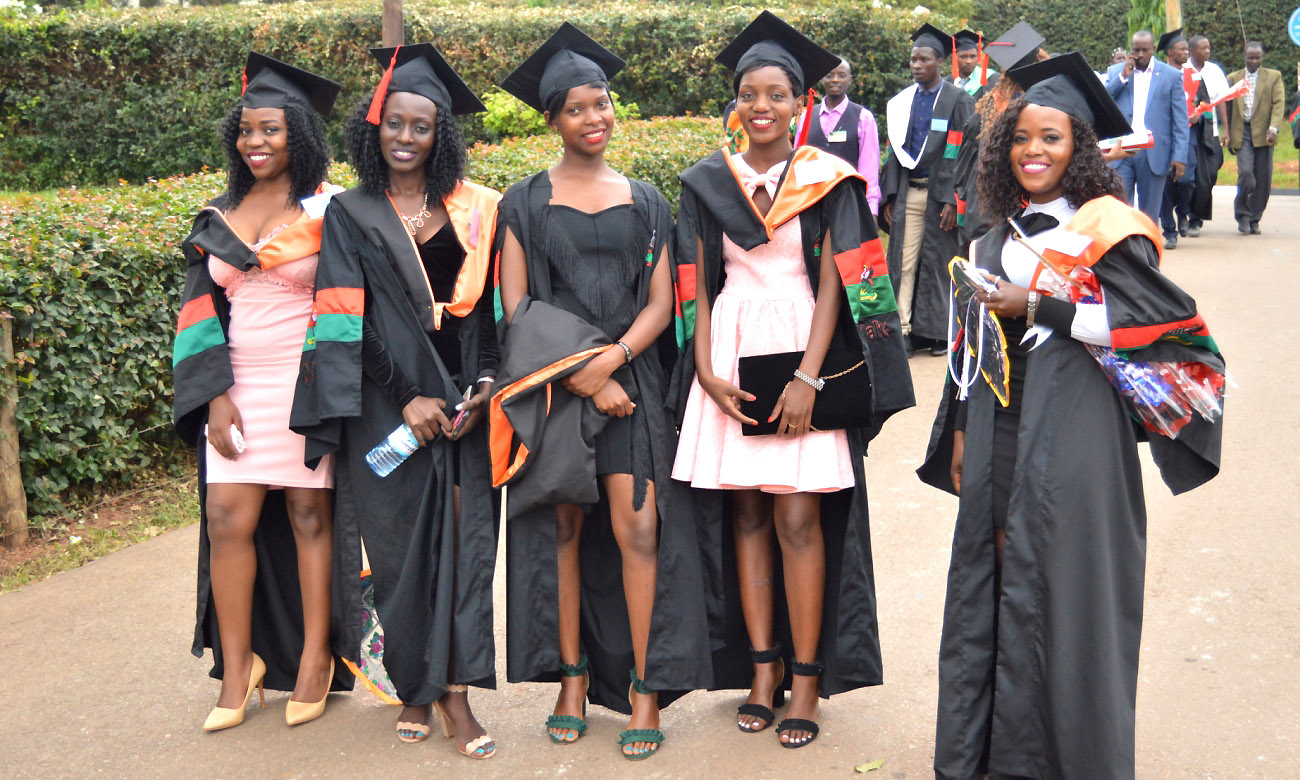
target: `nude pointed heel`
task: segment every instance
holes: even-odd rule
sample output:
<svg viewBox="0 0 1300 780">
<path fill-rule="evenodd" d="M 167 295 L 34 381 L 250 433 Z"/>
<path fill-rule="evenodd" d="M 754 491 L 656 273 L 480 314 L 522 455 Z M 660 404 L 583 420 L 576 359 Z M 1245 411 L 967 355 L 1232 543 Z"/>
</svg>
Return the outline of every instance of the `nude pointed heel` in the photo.
<svg viewBox="0 0 1300 780">
<path fill-rule="evenodd" d="M 335 662 L 331 657 L 329 676 L 325 694 L 318 702 L 298 702 L 291 700 L 286 704 L 285 717 L 286 723 L 291 726 L 302 724 L 318 718 L 323 714 L 334 676 Z"/>
<path fill-rule="evenodd" d="M 265 700 L 263 683 L 266 671 L 266 666 L 263 660 L 254 652 L 252 656 L 253 661 L 247 690 L 243 703 L 237 708 L 214 707 L 202 726 L 205 731 L 214 731 L 230 728 L 241 724 L 244 720 L 246 709 L 254 689 L 258 690 L 261 707 L 265 709 Z"/>
</svg>

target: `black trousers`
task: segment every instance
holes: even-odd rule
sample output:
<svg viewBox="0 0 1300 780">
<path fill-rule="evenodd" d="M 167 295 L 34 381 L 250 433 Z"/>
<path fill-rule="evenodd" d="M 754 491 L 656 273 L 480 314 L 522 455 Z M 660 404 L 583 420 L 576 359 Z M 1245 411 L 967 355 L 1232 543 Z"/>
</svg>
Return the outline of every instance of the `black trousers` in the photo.
<svg viewBox="0 0 1300 780">
<path fill-rule="evenodd" d="M 1234 214 L 1237 220 L 1245 219 L 1253 226 L 1259 223 L 1269 198 L 1272 180 L 1274 147 L 1269 145 L 1258 146 L 1253 144 L 1250 122 L 1244 124 L 1242 145 L 1237 154 L 1238 162 L 1238 175 L 1237 194 L 1234 203 Z"/>
</svg>

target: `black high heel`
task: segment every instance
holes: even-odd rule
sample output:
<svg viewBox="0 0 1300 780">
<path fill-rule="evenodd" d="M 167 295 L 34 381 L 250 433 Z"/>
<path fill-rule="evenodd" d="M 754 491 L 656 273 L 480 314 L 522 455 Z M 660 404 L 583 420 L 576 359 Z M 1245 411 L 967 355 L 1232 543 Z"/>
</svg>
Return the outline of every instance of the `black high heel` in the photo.
<svg viewBox="0 0 1300 780">
<path fill-rule="evenodd" d="M 805 746 L 815 740 L 819 732 L 819 726 L 815 721 L 799 718 L 789 718 L 782 720 L 777 726 L 778 740 L 783 748 L 797 748 Z M 796 660 L 792 662 L 792 671 L 794 675 L 819 677 L 825 668 L 820 662 L 802 663 Z M 789 731 L 806 731 L 812 735 L 799 743 L 779 741 L 780 733 Z"/>
<path fill-rule="evenodd" d="M 785 672 L 784 664 L 781 654 L 782 647 L 776 643 L 771 649 L 764 651 L 757 651 L 750 647 L 751 660 L 756 664 L 766 664 L 780 661 L 782 665 L 780 678 L 773 693 L 772 709 L 760 704 L 742 703 L 738 708 L 738 715 L 746 715 L 764 720 L 762 727 L 748 728 L 738 721 L 737 726 L 743 733 L 756 733 L 766 729 L 775 719 L 774 709 L 778 708 L 784 704 L 785 696 L 784 690 L 781 686 Z"/>
</svg>

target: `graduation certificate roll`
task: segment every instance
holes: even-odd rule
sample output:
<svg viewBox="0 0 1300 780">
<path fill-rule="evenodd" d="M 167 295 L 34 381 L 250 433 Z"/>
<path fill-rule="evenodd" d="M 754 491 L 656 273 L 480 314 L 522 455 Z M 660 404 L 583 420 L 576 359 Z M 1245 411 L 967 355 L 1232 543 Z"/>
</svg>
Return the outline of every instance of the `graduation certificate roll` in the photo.
<svg viewBox="0 0 1300 780">
<path fill-rule="evenodd" d="M 823 431 L 861 427 L 872 423 L 872 389 L 869 371 L 860 348 L 832 348 L 827 351 L 820 373 L 825 385 L 816 395 L 810 424 L 815 431 Z M 744 436 L 776 434 L 780 419 L 766 421 L 802 361 L 804 353 L 797 351 L 742 357 L 738 360 L 739 386 L 754 395 L 756 400 L 741 402 L 741 412 L 759 422 L 755 426 L 741 425 Z"/>
</svg>

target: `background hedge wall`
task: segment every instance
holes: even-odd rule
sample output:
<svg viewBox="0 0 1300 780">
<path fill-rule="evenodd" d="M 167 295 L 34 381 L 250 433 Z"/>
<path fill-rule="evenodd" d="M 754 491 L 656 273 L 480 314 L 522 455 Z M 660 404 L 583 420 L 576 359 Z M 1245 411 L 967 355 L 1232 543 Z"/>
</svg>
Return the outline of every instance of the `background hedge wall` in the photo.
<svg viewBox="0 0 1300 780">
<path fill-rule="evenodd" d="M 345 85 L 330 133 L 341 156 L 341 115 L 372 89 L 379 72 L 365 49 L 380 40 L 380 2 L 346 0 L 336 2 L 42 15 L 31 21 L 0 23 L 0 71 L 6 75 L 0 105 L 0 189 L 28 189 L 129 180 L 135 182 L 224 165 L 213 126 L 236 99 L 244 53 L 251 47 L 329 75 Z M 639 103 L 644 116 L 697 114 L 716 117 L 729 99 L 729 79 L 712 58 L 759 10 L 759 6 L 616 1 L 535 8 L 512 4 L 406 0 L 406 40 L 434 40 L 475 89 L 485 92 L 567 18 L 628 59 L 629 66 L 612 85 L 625 100 Z M 880 113 L 887 99 L 907 83 L 908 33 L 925 17 L 944 27 L 949 20 L 884 8 L 869 8 L 854 0 L 774 6 L 774 11 L 855 63 L 856 97 Z M 493 140 L 474 119 L 466 127 L 470 140 Z"/>
<path fill-rule="evenodd" d="M 995 36 L 1021 19 L 1028 21 L 1047 38 L 1045 45 L 1052 52 L 1082 51 L 1096 70 L 1102 70 L 1114 47 L 1128 47 L 1127 13 L 1130 7 L 1130 0 L 1039 0 L 1029 3 L 1018 0 L 975 0 L 971 24 Z M 1298 3 L 1294 0 L 1182 0 L 1185 35 L 1204 34 L 1210 38 L 1213 59 L 1221 63 L 1228 73 L 1243 67 L 1242 52 L 1246 40 L 1259 40 L 1266 48 L 1264 66 L 1281 70 L 1290 95 L 1295 86 L 1295 63 L 1300 57 L 1300 51 L 1286 34 L 1286 22 Z M 1154 30 L 1158 36 L 1165 30 Z"/>
<path fill-rule="evenodd" d="M 196 210 L 225 187 L 223 173 L 200 173 L 146 184 L 13 197 L 0 201 L 0 309 L 14 314 L 23 477 L 33 519 L 58 513 L 62 503 L 126 483 L 150 466 L 177 467 L 184 449 L 171 431 L 171 347 L 185 266 L 178 247 Z M 620 172 L 655 183 L 674 204 L 680 192 L 675 175 L 720 145 L 717 120 L 685 118 L 619 123 L 607 158 Z M 560 146 L 554 135 L 514 139 L 501 146 L 479 144 L 470 150 L 470 179 L 500 189 L 556 161 Z M 356 184 L 348 166 L 335 164 L 330 179 L 346 187 Z"/>
</svg>

